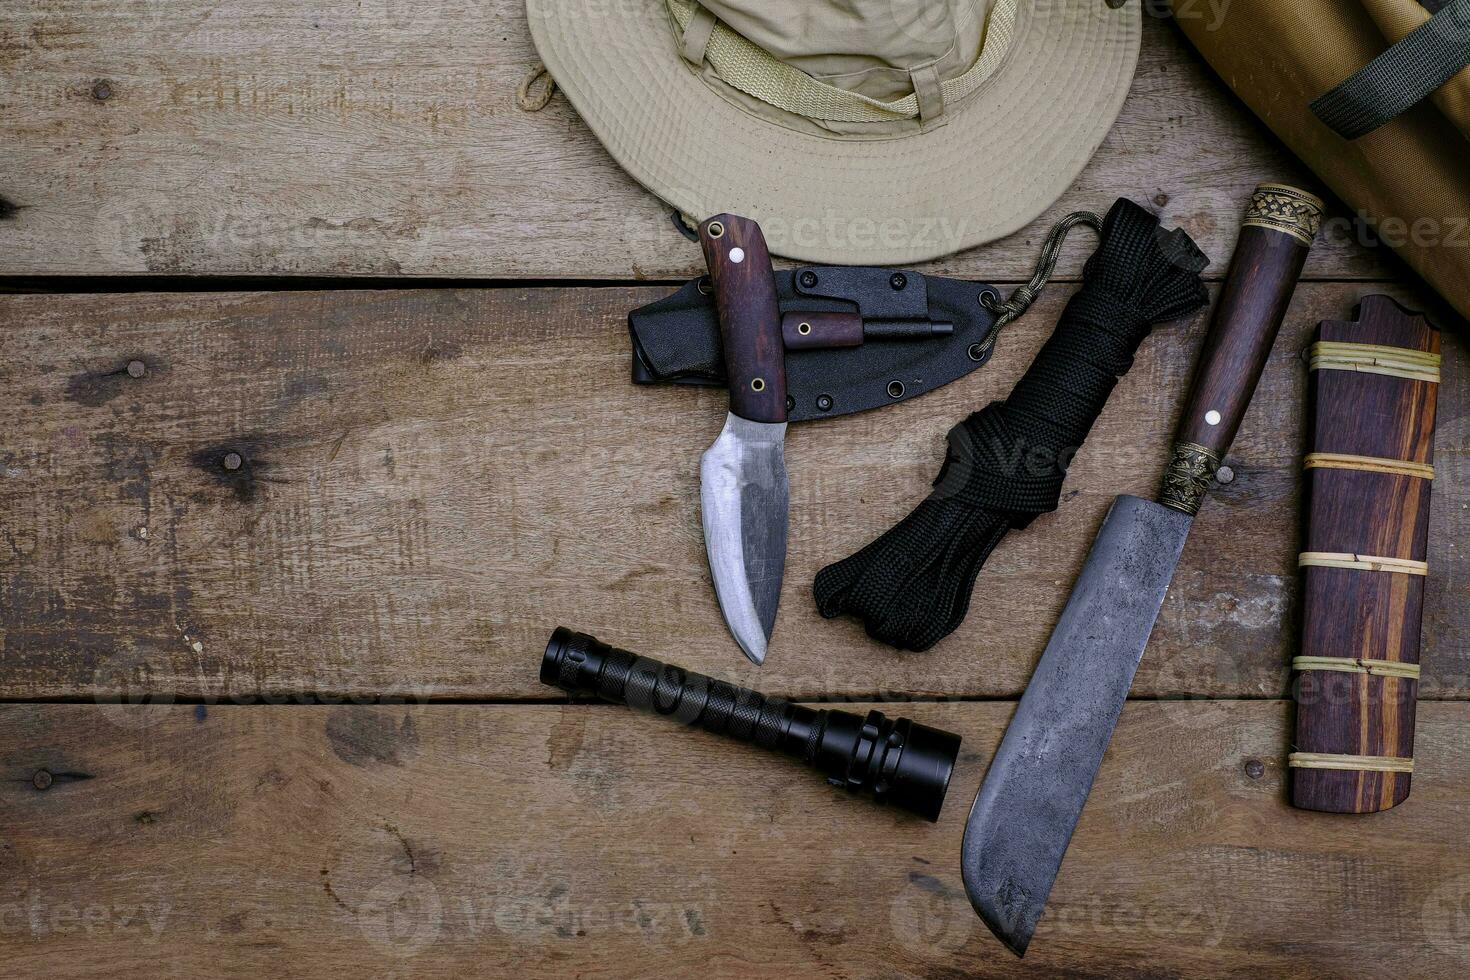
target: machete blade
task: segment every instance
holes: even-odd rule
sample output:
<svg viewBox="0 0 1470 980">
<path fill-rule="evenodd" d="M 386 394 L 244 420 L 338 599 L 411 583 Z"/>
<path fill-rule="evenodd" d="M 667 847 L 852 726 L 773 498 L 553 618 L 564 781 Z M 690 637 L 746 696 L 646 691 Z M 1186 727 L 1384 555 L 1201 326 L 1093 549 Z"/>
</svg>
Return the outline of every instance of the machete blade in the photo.
<svg viewBox="0 0 1470 980">
<path fill-rule="evenodd" d="M 969 816 L 962 846 L 962 879 L 972 905 L 994 934 L 1017 955 L 1023 955 L 1033 934 L 1129 690 L 1192 524 L 1192 517 L 1139 497 L 1119 496 L 1110 509 L 1063 612 L 985 777 Z"/>
<path fill-rule="evenodd" d="M 749 659 L 758 665 L 763 662 L 778 610 L 786 551 L 789 489 L 784 460 L 785 423 L 764 423 L 747 420 L 731 412 L 717 441 L 702 456 L 700 472 L 702 521 L 711 574 L 722 613 L 734 637 Z"/>
</svg>

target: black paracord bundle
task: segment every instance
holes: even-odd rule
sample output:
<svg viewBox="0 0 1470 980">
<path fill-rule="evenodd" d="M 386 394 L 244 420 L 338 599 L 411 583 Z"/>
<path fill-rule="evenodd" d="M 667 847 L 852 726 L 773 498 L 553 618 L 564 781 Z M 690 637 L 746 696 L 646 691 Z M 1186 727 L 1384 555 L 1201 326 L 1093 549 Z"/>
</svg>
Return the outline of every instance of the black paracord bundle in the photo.
<svg viewBox="0 0 1470 980">
<path fill-rule="evenodd" d="M 974 413 L 950 431 L 948 456 L 929 496 L 899 524 L 855 554 L 818 572 L 813 591 L 823 617 L 852 614 L 864 621 L 868 634 L 901 649 L 925 650 L 958 627 L 967 612 L 975 579 L 985 560 L 1009 529 L 1026 527 L 1036 516 L 1056 509 L 1067 468 L 1153 325 L 1192 313 L 1209 299 L 1200 277 L 1209 260 L 1182 230 L 1162 231 L 1155 216 L 1127 199 L 1118 199 L 1104 220 L 1099 247 L 1084 267 L 1082 287 L 1067 304 L 1055 330 L 1008 398 Z"/>
</svg>

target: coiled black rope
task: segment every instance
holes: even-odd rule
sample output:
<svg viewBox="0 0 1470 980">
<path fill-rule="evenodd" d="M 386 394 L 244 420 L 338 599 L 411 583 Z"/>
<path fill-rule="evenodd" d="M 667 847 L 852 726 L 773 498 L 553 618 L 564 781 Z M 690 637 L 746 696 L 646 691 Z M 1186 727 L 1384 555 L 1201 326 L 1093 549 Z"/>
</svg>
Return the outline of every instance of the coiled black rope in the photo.
<svg viewBox="0 0 1470 980">
<path fill-rule="evenodd" d="M 818 572 L 813 591 L 823 617 L 851 614 L 862 619 L 869 635 L 899 648 L 923 651 L 958 627 L 967 612 L 976 576 L 990 553 L 1009 529 L 1026 527 L 1037 515 L 1056 509 L 1068 465 L 1085 440 L 1119 378 L 1131 368 L 1134 355 L 1154 324 L 1184 316 L 1206 304 L 1208 297 L 1200 275 L 1209 260 L 1182 230 L 1162 231 L 1155 216 L 1127 199 L 1118 199 L 1103 222 L 1099 246 L 1084 267 L 1082 287 L 1067 304 L 1054 331 L 1008 398 L 969 416 L 949 433 L 947 458 L 930 495 L 899 524 L 855 554 Z"/>
</svg>

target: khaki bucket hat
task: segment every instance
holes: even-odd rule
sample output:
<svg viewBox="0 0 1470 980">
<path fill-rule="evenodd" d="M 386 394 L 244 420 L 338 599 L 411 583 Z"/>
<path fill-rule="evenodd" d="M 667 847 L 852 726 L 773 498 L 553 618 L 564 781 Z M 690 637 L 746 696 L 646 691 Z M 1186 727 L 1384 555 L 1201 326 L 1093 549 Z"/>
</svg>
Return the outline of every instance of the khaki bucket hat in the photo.
<svg viewBox="0 0 1470 980">
<path fill-rule="evenodd" d="M 1141 35 L 1141 8 L 1115 0 L 527 0 L 531 36 L 550 74 L 615 160 L 643 185 L 694 222 L 725 211 L 759 220 L 773 252 L 802 261 L 880 265 L 922 261 L 999 238 L 1025 226 L 1059 198 L 1099 146 L 1121 109 L 1136 65 Z"/>
</svg>

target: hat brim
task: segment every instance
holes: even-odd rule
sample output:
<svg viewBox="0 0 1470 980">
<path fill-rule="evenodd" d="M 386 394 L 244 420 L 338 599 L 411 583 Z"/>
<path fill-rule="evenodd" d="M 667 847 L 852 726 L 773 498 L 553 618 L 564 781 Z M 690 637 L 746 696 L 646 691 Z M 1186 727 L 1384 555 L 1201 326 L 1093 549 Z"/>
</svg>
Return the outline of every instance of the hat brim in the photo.
<svg viewBox="0 0 1470 980">
<path fill-rule="evenodd" d="M 890 139 L 831 138 L 800 132 L 754 115 L 712 89 L 678 54 L 662 0 L 527 0 L 532 40 L 555 82 L 616 161 L 651 192 L 693 219 L 729 211 L 760 222 L 772 252 L 800 261 L 877 265 L 919 262 L 998 239 L 1027 225 L 1060 197 L 1094 154 L 1122 109 L 1136 66 L 1141 39 L 1141 12 L 1135 3 L 1113 10 L 1099 0 L 1047 0 L 1019 5 L 1016 35 L 1005 61 L 980 89 L 947 112 L 944 126 Z"/>
</svg>

